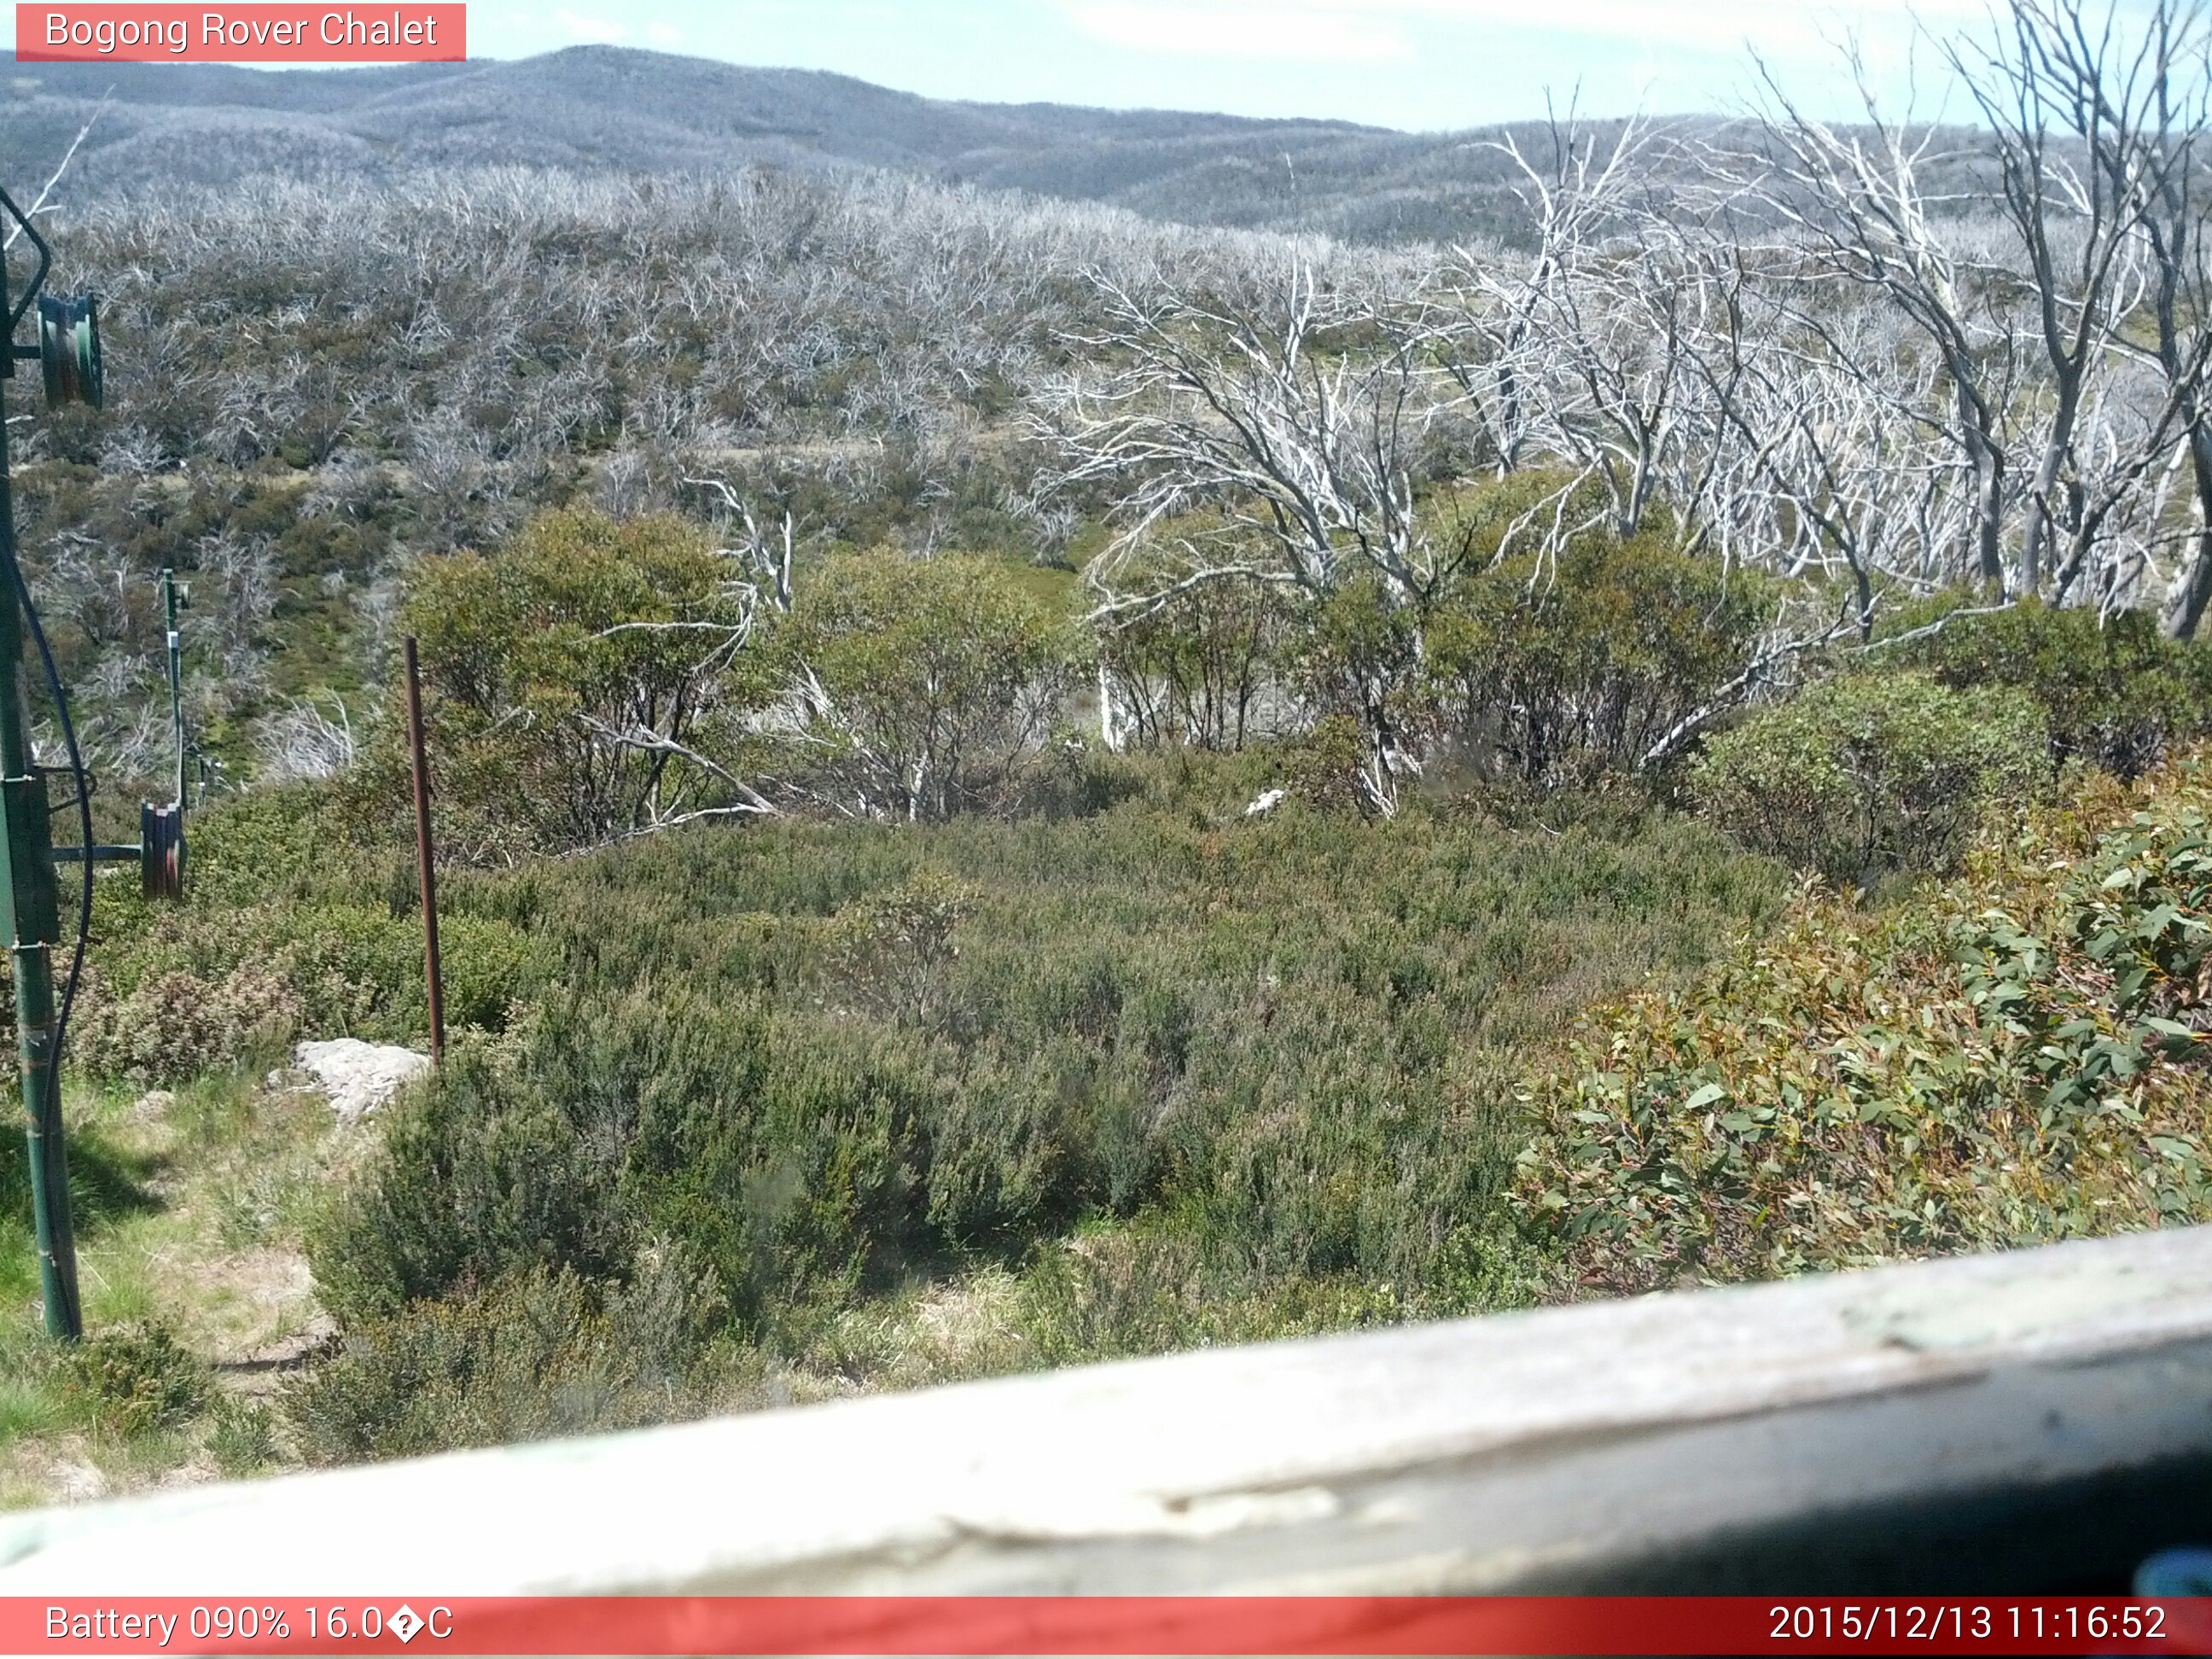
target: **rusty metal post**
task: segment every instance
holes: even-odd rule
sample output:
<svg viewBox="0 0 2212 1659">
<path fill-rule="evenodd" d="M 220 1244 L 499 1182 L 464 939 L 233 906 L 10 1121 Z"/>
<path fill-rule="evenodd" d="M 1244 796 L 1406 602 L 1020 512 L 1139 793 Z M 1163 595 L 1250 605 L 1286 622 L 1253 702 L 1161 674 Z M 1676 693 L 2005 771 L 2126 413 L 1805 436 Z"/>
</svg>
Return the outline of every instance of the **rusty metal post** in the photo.
<svg viewBox="0 0 2212 1659">
<path fill-rule="evenodd" d="M 444 1041 L 441 975 L 434 876 L 434 859 L 429 812 L 429 789 L 416 636 L 409 635 L 404 643 L 419 877 L 425 941 L 425 955 L 431 1050 L 434 1064 L 441 1062 Z"/>
</svg>

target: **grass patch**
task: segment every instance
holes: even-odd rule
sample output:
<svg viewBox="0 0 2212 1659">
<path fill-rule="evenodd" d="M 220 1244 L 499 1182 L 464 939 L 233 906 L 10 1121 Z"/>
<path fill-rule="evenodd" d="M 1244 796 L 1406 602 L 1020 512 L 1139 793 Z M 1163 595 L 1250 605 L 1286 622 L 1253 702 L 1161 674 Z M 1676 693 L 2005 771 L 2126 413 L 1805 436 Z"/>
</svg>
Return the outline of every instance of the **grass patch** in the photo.
<svg viewBox="0 0 2212 1659">
<path fill-rule="evenodd" d="M 0 1152 L 11 1212 L 0 1242 L 0 1293 L 14 1313 L 0 1328 L 0 1504 L 14 1506 L 143 1487 L 191 1468 L 247 1472 L 282 1460 L 273 1442 L 264 1455 L 253 1425 L 274 1425 L 267 1408 L 234 1397 L 245 1357 L 306 1327 L 318 1311 L 301 1247 L 304 1226 L 327 1191 L 328 1171 L 346 1149 L 319 1097 L 263 1091 L 245 1070 L 204 1077 L 172 1093 L 71 1086 L 66 1103 L 86 1344 L 74 1352 L 44 1336 L 20 1141 Z"/>
</svg>

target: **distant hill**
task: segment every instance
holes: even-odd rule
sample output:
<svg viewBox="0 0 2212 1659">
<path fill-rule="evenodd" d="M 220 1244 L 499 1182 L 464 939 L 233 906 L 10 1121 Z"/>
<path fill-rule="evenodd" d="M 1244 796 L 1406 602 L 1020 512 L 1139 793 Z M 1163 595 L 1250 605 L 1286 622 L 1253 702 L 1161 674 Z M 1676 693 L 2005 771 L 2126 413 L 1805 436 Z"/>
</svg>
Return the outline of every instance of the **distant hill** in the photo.
<svg viewBox="0 0 2212 1659">
<path fill-rule="evenodd" d="M 37 183 L 107 88 L 114 99 L 72 168 L 76 195 L 172 179 L 208 183 L 266 169 L 301 176 L 389 173 L 424 165 L 509 163 L 653 173 L 710 172 L 762 163 L 798 167 L 861 165 L 1122 206 L 1152 217 L 1223 226 L 1317 230 L 1368 242 L 1456 237 L 1502 228 L 1515 216 L 1506 164 L 1473 134 L 1412 134 L 1339 122 L 1255 119 L 1164 111 L 1117 112 L 1048 104 L 992 105 L 933 100 L 826 72 L 757 68 L 607 46 L 582 46 L 523 60 L 272 72 L 210 64 L 19 64 L 8 60 L 0 103 L 0 147 L 11 183 Z"/>
</svg>

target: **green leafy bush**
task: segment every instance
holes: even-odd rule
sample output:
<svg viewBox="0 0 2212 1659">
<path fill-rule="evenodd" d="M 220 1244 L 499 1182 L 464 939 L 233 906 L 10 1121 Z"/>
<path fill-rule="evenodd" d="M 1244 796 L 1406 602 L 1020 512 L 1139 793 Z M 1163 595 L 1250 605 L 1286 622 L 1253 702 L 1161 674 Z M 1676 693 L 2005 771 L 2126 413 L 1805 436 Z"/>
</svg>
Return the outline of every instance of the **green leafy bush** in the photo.
<svg viewBox="0 0 2212 1659">
<path fill-rule="evenodd" d="M 679 811 L 728 803 L 730 775 L 746 741 L 741 720 L 768 696 L 757 661 L 744 647 L 750 615 L 730 565 L 695 525 L 666 514 L 617 523 L 588 510 L 544 514 L 490 553 L 461 552 L 419 561 L 410 568 L 402 623 L 418 635 L 444 846 L 449 857 L 482 864 L 604 842 Z M 406 801 L 409 775 L 396 676 L 392 702 L 356 786 L 361 799 L 395 815 Z"/>
<path fill-rule="evenodd" d="M 2030 602 L 1990 614 L 1958 617 L 1907 650 L 1942 684 L 1958 690 L 2009 686 L 2034 698 L 2046 714 L 2052 754 L 2057 760 L 2079 759 L 2131 779 L 2155 763 L 2172 748 L 2212 730 L 2212 647 L 2162 638 L 2152 611 L 2128 610 L 2105 616 L 2089 609 L 2056 610 Z"/>
<path fill-rule="evenodd" d="M 1202 581 L 1156 607 L 1145 608 L 1102 629 L 1099 648 L 1103 665 L 1111 678 L 1124 741 L 1154 747 L 1181 742 L 1207 749 L 1239 750 L 1256 732 L 1270 682 L 1283 666 L 1282 657 L 1291 622 L 1290 610 L 1275 587 L 1249 577 Z M 1183 573 L 1176 566 L 1128 570 L 1121 580 L 1134 592 L 1153 583 L 1166 588 Z M 1159 532 L 1163 540 L 1172 535 L 1173 526 Z"/>
<path fill-rule="evenodd" d="M 202 1072 L 263 1060 L 296 1036 L 354 1036 L 374 1041 L 422 1043 L 428 1034 L 421 927 L 410 848 L 382 842 L 346 811 L 343 790 L 326 784 L 248 793 L 194 817 L 192 876 L 182 906 L 144 902 L 134 881 L 102 880 L 96 888 L 94 933 L 101 940 L 72 1021 L 70 1058 L 94 1075 L 139 1083 L 181 1081 Z M 451 1027 L 500 1029 L 517 1000 L 526 1000 L 546 971 L 522 927 L 478 909 L 467 872 L 459 872 L 441 889 L 446 1020 Z"/>
<path fill-rule="evenodd" d="M 674 1251 L 652 1256 L 630 1286 L 611 1291 L 588 1285 L 572 1272 L 529 1267 L 450 1299 L 412 1303 L 389 1317 L 363 1322 L 349 1330 L 341 1354 L 293 1385 L 281 1399 L 284 1416 L 310 1462 L 343 1462 L 627 1427 L 666 1418 L 689 1389 L 705 1358 L 704 1320 L 717 1306 L 711 1279 Z"/>
<path fill-rule="evenodd" d="M 875 1267 L 917 1250 L 926 1198 L 920 1117 L 933 1091 L 926 1063 L 911 1044 L 866 1036 L 825 1048 L 749 1001 L 709 1005 L 683 993 L 638 992 L 611 1003 L 561 1000 L 529 1024 L 507 1053 L 459 1052 L 416 1109 L 395 1114 L 382 1166 L 312 1251 L 328 1304 L 345 1319 L 397 1313 L 406 1303 L 540 1266 L 597 1280 L 617 1277 L 650 1237 L 666 1235 L 694 1246 L 731 1289 L 739 1315 L 757 1321 L 783 1305 L 848 1291 Z"/>
<path fill-rule="evenodd" d="M 2212 1073 L 2204 1065 L 2212 1018 L 2203 967 L 2212 935 L 2212 779 L 2191 764 L 2129 796 L 2111 783 L 1974 854 L 1965 875 L 1911 907 L 1877 915 L 1812 898 L 1783 927 L 1679 993 L 1650 992 L 1589 1022 L 1568 1067 L 1546 1076 L 1532 1093 L 1539 1133 L 1521 1158 L 1516 1196 L 1548 1255 L 1554 1294 L 1630 1292 L 2212 1219 Z"/>
<path fill-rule="evenodd" d="M 963 807 L 988 803 L 1053 721 L 1084 654 L 1077 633 L 1009 567 L 971 556 L 946 554 L 915 561 L 879 554 L 834 559 L 801 580 L 793 613 L 780 634 L 801 690 L 808 751 L 802 764 L 818 788 L 866 816 L 940 819 Z"/>
<path fill-rule="evenodd" d="M 1198 1346 L 1252 1341 L 1402 1320 L 1409 1311 L 1391 1287 L 1351 1273 L 1289 1280 L 1257 1291 L 1186 1229 L 1141 1223 L 1123 1228 L 1092 1228 L 1037 1253 L 1021 1282 L 1017 1316 L 1036 1358 L 1047 1364 L 1082 1363 Z"/>
<path fill-rule="evenodd" d="M 1996 685 L 1958 693 L 1923 676 L 1863 674 L 1820 682 L 1782 704 L 1760 710 L 1710 741 L 1691 774 L 1693 790 L 1711 817 L 1742 843 L 1842 884 L 1866 883 L 1894 870 L 1943 870 L 1954 865 L 1993 807 L 2015 807 L 2034 795 L 2048 779 L 2046 728 L 2040 709 L 2022 693 Z"/>
<path fill-rule="evenodd" d="M 1589 781 L 1604 770 L 1633 770 L 1706 708 L 1725 704 L 1725 688 L 1741 676 L 1772 614 L 1776 588 L 1765 577 L 1680 551 L 1656 531 L 1625 542 L 1587 536 L 1553 561 L 1522 554 L 1494 563 L 1440 603 L 1427 622 L 1424 681 L 1443 729 L 1480 768 L 1537 785 Z"/>
<path fill-rule="evenodd" d="M 259 902 L 233 909 L 194 895 L 184 908 L 137 915 L 111 933 L 101 970 L 88 979 L 73 1027 L 72 1056 L 94 1074 L 138 1082 L 173 1081 L 263 1056 L 299 1036 L 356 1036 L 375 1041 L 422 1042 L 428 1031 L 420 921 L 382 908 L 325 902 Z M 498 1029 L 514 1000 L 527 993 L 536 974 L 526 935 L 505 921 L 448 908 L 441 920 L 447 1019 L 450 1025 Z"/>
<path fill-rule="evenodd" d="M 1382 781 L 1376 765 L 1389 750 L 1415 750 L 1430 714 L 1419 682 L 1424 647 L 1424 617 L 1376 579 L 1347 580 L 1319 603 L 1308 603 L 1285 654 L 1295 686 L 1313 724 L 1306 735 L 1333 749 L 1342 743 L 1334 728 L 1346 730 L 1357 743 L 1358 763 L 1378 786 Z M 1379 799 L 1385 791 L 1363 787 L 1363 793 Z"/>
<path fill-rule="evenodd" d="M 891 890 L 861 900 L 841 911 L 825 941 L 836 971 L 854 997 L 889 1012 L 894 1019 L 918 1024 L 932 1024 L 943 1012 L 951 969 L 959 953 L 955 933 L 975 907 L 975 890 L 936 872 L 924 870 Z"/>
<path fill-rule="evenodd" d="M 1280 746 L 1284 783 L 1289 792 L 1318 808 L 1336 811 L 1365 810 L 1369 802 L 1361 787 L 1361 775 L 1369 760 L 1368 748 L 1354 716 L 1338 713 L 1322 718 L 1309 731 Z"/>
</svg>

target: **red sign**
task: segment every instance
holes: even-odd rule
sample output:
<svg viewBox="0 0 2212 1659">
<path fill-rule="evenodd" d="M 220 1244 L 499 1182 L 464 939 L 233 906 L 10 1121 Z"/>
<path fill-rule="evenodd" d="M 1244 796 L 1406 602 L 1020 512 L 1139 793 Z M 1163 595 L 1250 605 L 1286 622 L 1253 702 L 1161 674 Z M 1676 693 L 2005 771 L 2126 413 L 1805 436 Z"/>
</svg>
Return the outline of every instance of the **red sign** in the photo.
<svg viewBox="0 0 2212 1659">
<path fill-rule="evenodd" d="M 15 51 L 18 62 L 196 61 L 295 63 L 459 61 L 466 58 L 465 3 L 362 4 L 261 3 L 193 5 L 167 3 L 23 3 L 15 6 Z"/>
<path fill-rule="evenodd" d="M 0 1598 L 0 1653 L 56 1655 L 225 1655 L 655 1656 L 1347 1656 L 1804 1654 L 2212 1654 L 2212 1602 L 2122 1597 L 1745 1597 L 921 1596 L 555 1597 L 512 1600 L 414 1596 L 134 1598 L 62 1595 Z"/>
</svg>

